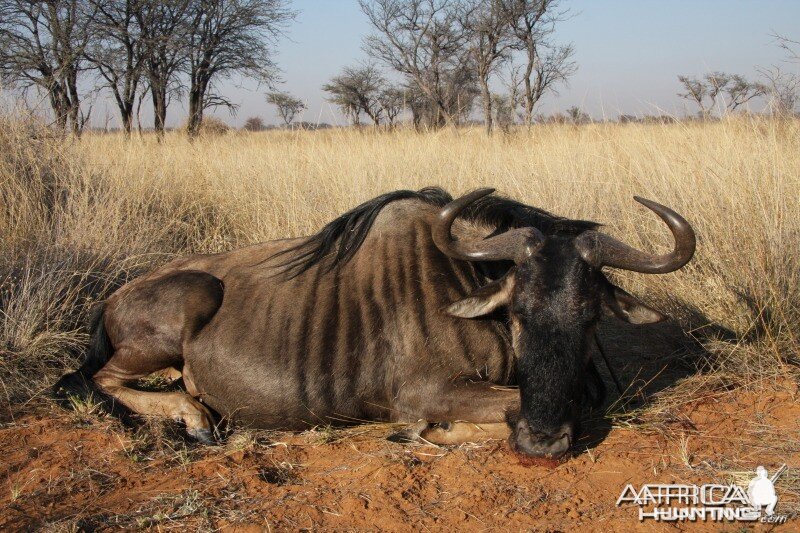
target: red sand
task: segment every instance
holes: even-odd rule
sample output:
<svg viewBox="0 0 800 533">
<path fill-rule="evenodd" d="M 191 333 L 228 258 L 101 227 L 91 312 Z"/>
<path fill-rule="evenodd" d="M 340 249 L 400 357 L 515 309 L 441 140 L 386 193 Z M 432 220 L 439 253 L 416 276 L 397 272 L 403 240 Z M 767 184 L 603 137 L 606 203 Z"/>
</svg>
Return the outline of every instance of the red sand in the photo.
<svg viewBox="0 0 800 533">
<path fill-rule="evenodd" d="M 287 434 L 272 435 L 272 442 L 236 448 L 235 438 L 218 447 L 189 447 L 191 451 L 137 451 L 134 435 L 101 422 L 78 423 L 75 415 L 47 410 L 20 418 L 0 431 L 0 477 L 7 486 L 0 496 L 0 530 L 17 530 L 69 524 L 106 529 L 152 527 L 160 529 L 213 529 L 233 527 L 238 530 L 321 528 L 326 529 L 436 530 L 533 529 L 538 531 L 735 530 L 742 524 L 726 523 L 682 524 L 638 523 L 636 507 L 614 505 L 625 484 L 724 482 L 720 470 L 753 470 L 762 463 L 770 470 L 783 463 L 800 467 L 800 413 L 796 390 L 789 387 L 766 398 L 744 392 L 718 394 L 692 404 L 676 414 L 676 422 L 669 431 L 614 430 L 597 445 L 563 461 L 519 459 L 503 440 L 448 449 L 386 442 L 384 428 L 365 428 L 364 432 Z M 779 512 L 800 502 L 778 481 Z M 800 529 L 800 517 L 778 528 L 787 531 Z"/>
</svg>

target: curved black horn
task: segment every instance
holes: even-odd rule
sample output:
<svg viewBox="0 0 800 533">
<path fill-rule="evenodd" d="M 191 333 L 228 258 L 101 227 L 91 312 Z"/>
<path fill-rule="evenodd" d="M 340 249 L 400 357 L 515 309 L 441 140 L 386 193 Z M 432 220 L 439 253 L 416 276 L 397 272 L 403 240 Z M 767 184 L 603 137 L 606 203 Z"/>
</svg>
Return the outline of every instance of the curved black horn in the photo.
<svg viewBox="0 0 800 533">
<path fill-rule="evenodd" d="M 494 192 L 493 188 L 483 188 L 472 192 L 452 201 L 442 208 L 438 215 L 437 219 L 432 226 L 432 234 L 434 242 L 440 251 L 453 258 L 471 261 L 511 260 L 517 263 L 521 262 L 533 252 L 544 239 L 540 231 L 534 227 L 516 228 L 483 240 L 469 241 L 458 241 L 453 239 L 451 233 L 451 227 L 454 221 L 462 210 L 477 200 Z"/>
<path fill-rule="evenodd" d="M 596 231 L 586 231 L 576 239 L 575 245 L 584 260 L 598 268 L 608 266 L 642 273 L 659 274 L 672 272 L 679 269 L 689 262 L 696 250 L 696 236 L 690 224 L 678 213 L 658 203 L 634 195 L 635 200 L 657 214 L 667 225 L 671 231 L 675 242 L 673 251 L 663 255 L 650 254 L 633 248 L 612 237 Z"/>
</svg>

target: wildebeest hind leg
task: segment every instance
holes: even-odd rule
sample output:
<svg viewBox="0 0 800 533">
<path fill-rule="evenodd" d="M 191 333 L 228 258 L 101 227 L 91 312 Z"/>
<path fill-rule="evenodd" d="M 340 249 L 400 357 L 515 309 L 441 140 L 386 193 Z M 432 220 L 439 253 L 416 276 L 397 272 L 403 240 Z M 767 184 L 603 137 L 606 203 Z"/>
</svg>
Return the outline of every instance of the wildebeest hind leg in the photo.
<svg viewBox="0 0 800 533">
<path fill-rule="evenodd" d="M 130 384 L 152 373 L 168 368 L 186 368 L 184 354 L 187 343 L 198 334 L 213 317 L 222 303 L 224 288 L 220 280 L 209 274 L 197 271 L 184 271 L 140 282 L 121 294 L 115 295 L 107 302 L 103 319 L 113 353 L 103 367 L 92 378 L 102 390 L 133 411 L 142 415 L 168 417 L 184 422 L 188 433 L 202 442 L 212 442 L 213 419 L 209 410 L 191 395 L 181 392 L 146 392 L 133 389 Z M 190 392 L 198 392 L 190 387 Z"/>
<path fill-rule="evenodd" d="M 208 409 L 188 394 L 181 392 L 145 392 L 128 387 L 127 385 L 152 373 L 154 367 L 161 366 L 157 358 L 148 357 L 129 349 L 124 348 L 117 351 L 105 366 L 94 376 L 94 380 L 103 391 L 129 409 L 141 415 L 171 418 L 184 424 L 189 435 L 204 443 L 213 443 L 213 417 Z"/>
</svg>

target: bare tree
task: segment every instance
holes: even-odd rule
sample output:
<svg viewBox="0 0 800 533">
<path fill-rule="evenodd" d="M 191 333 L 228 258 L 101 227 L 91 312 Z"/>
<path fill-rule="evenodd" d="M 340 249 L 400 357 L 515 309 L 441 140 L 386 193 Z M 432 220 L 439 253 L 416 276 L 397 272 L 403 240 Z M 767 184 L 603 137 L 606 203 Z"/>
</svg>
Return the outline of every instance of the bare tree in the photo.
<svg viewBox="0 0 800 533">
<path fill-rule="evenodd" d="M 800 41 L 776 33 L 772 35 L 776 38 L 780 47 L 786 51 L 788 56 L 786 60 L 787 62 L 796 63 L 800 63 Z"/>
<path fill-rule="evenodd" d="M 275 91 L 267 94 L 267 102 L 275 106 L 279 115 L 287 127 L 291 124 L 299 113 L 303 111 L 306 107 L 302 100 L 296 98 L 287 93 Z"/>
<path fill-rule="evenodd" d="M 694 77 L 679 75 L 678 80 L 683 86 L 686 92 L 678 93 L 678 97 L 694 102 L 699 108 L 699 115 L 703 118 L 709 117 L 709 108 L 706 103 L 706 99 L 708 95 L 708 91 L 705 82 Z"/>
<path fill-rule="evenodd" d="M 424 125 L 434 114 L 431 110 L 431 101 L 419 88 L 413 80 L 409 80 L 403 87 L 406 105 L 411 112 L 412 118 L 412 125 L 416 131 L 420 131 Z"/>
<path fill-rule="evenodd" d="M 457 125 L 467 121 L 475 106 L 476 101 L 480 95 L 480 91 L 475 68 L 471 61 L 465 60 L 455 69 L 447 71 L 441 82 L 443 89 L 445 107 L 453 124 Z"/>
<path fill-rule="evenodd" d="M 378 96 L 378 101 L 383 112 L 386 117 L 389 128 L 394 128 L 397 118 L 406 106 L 406 91 L 399 88 L 391 87 L 384 87 Z"/>
<path fill-rule="evenodd" d="M 705 76 L 707 90 L 707 94 L 712 103 L 711 109 L 717 109 L 719 96 L 727 87 L 731 79 L 730 75 L 722 72 L 715 71 L 710 73 Z"/>
<path fill-rule="evenodd" d="M 249 117 L 242 128 L 246 131 L 254 132 L 263 131 L 266 127 L 263 120 L 259 117 Z"/>
<path fill-rule="evenodd" d="M 526 81 L 532 78 L 525 77 L 524 98 L 525 103 L 526 123 L 528 109 L 533 109 L 543 96 L 548 93 L 557 94 L 559 85 L 568 85 L 568 80 L 577 70 L 577 65 L 572 59 L 574 55 L 574 49 L 572 45 L 552 45 L 544 43 L 538 49 L 540 53 L 539 59 L 534 66 L 534 74 L 530 84 Z"/>
<path fill-rule="evenodd" d="M 492 94 L 492 111 L 494 114 L 494 120 L 499 128 L 505 132 L 509 131 L 510 127 L 514 122 L 514 115 L 515 107 L 513 97 L 508 94 Z"/>
<path fill-rule="evenodd" d="M 160 140 L 163 136 L 165 128 L 167 110 L 171 97 L 181 95 L 182 87 L 178 78 L 178 72 L 184 64 L 188 53 L 187 44 L 189 40 L 187 34 L 189 27 L 187 19 L 191 0 L 138 0 L 136 14 L 142 41 L 147 46 L 142 69 L 147 81 L 147 88 L 150 92 L 153 109 L 153 126 Z"/>
<path fill-rule="evenodd" d="M 464 44 L 465 34 L 459 22 L 460 4 L 459 0 L 359 0 L 361 8 L 376 32 L 365 39 L 364 50 L 372 57 L 411 79 L 432 104 L 435 110 L 434 123 L 438 126 L 453 122 L 454 118 L 448 106 L 446 81 L 468 61 Z"/>
<path fill-rule="evenodd" d="M 515 123 L 518 117 L 524 119 L 525 113 L 519 114 L 518 110 L 521 104 L 522 71 L 522 67 L 514 64 L 513 60 L 509 63 L 505 76 L 501 76 L 501 81 L 507 92 L 507 100 L 506 104 L 508 109 L 506 110 L 509 114 L 509 125 Z"/>
<path fill-rule="evenodd" d="M 283 26 L 296 15 L 287 6 L 287 0 L 198 0 L 191 2 L 189 10 L 188 49 L 186 68 L 189 80 L 189 112 L 187 131 L 191 137 L 198 133 L 206 109 L 223 106 L 235 111 L 235 105 L 226 98 L 214 90 L 214 81 L 237 74 L 252 78 L 270 85 L 275 81 L 277 68 L 273 60 L 273 46 L 282 33 Z"/>
<path fill-rule="evenodd" d="M 365 113 L 373 122 L 375 126 L 379 126 L 383 109 L 380 100 L 380 96 L 386 85 L 385 79 L 374 65 L 366 65 L 361 67 L 345 67 L 341 74 L 331 79 L 329 83 L 323 85 L 322 89 L 330 95 L 328 99 L 342 110 L 345 115 L 350 117 L 354 125 L 360 125 L 360 113 Z"/>
<path fill-rule="evenodd" d="M 460 24 L 464 29 L 466 37 L 466 48 L 475 70 L 477 79 L 480 87 L 486 133 L 491 135 L 493 123 L 492 98 L 489 86 L 490 76 L 502 61 L 508 57 L 508 53 L 511 46 L 511 34 L 504 7 L 501 0 L 473 0 L 463 5 Z"/>
<path fill-rule="evenodd" d="M 742 76 L 734 73 L 730 78 L 729 83 L 726 88 L 726 92 L 728 96 L 726 103 L 727 111 L 732 112 L 755 98 L 765 95 L 768 90 L 767 86 L 758 82 L 751 82 Z"/>
<path fill-rule="evenodd" d="M 760 72 L 766 80 L 765 86 L 768 106 L 771 113 L 776 116 L 791 116 L 794 112 L 800 100 L 800 77 L 792 73 L 786 72 L 779 67 L 774 67 L 769 69 L 760 69 Z"/>
<path fill-rule="evenodd" d="M 565 20 L 569 14 L 568 10 L 560 9 L 560 0 L 503 0 L 502 5 L 508 22 L 517 41 L 517 46 L 525 52 L 526 62 L 522 75 L 523 83 L 522 94 L 525 124 L 529 126 L 533 123 L 534 109 L 539 100 L 548 92 L 556 92 L 558 85 L 567 83 L 568 79 L 577 71 L 577 64 L 573 61 L 574 51 L 572 45 L 555 45 L 550 39 L 558 22 Z"/>
<path fill-rule="evenodd" d="M 721 72 L 713 72 L 706 75 L 703 79 L 687 76 L 678 76 L 678 79 L 683 86 L 685 91 L 677 94 L 681 97 L 695 103 L 699 109 L 699 116 L 705 119 L 710 117 L 715 109 L 726 112 L 732 112 L 753 99 L 765 94 L 767 90 L 766 86 L 760 83 L 749 82 L 745 77 L 737 74 L 729 74 Z M 727 99 L 723 97 L 727 94 Z"/>
<path fill-rule="evenodd" d="M 78 78 L 84 67 L 84 54 L 89 37 L 89 20 L 93 17 L 80 0 L 45 0 L 41 1 L 9 0 L 0 0 L 0 79 L 26 92 L 33 87 L 47 95 L 58 127 L 64 132 L 69 125 L 75 135 L 79 136 L 88 118 L 81 110 L 81 99 L 78 88 Z"/>
<path fill-rule="evenodd" d="M 411 110 L 413 125 L 418 131 L 424 127 L 438 128 L 442 126 L 442 107 L 450 118 L 452 124 L 457 125 L 468 118 L 480 93 L 476 80 L 474 69 L 469 63 L 464 63 L 459 68 L 447 72 L 445 76 L 440 80 L 442 100 L 438 103 L 430 99 L 412 79 L 405 86 L 406 105 Z"/>
<path fill-rule="evenodd" d="M 800 100 L 800 75 L 787 71 L 780 66 L 774 66 L 770 68 L 760 68 L 759 72 L 765 79 L 765 88 L 770 112 L 777 116 L 792 116 Z M 786 52 L 787 56 L 782 63 L 795 64 L 800 63 L 800 42 L 778 34 L 773 34 L 780 47 Z"/>
<path fill-rule="evenodd" d="M 146 42 L 143 37 L 137 12 L 140 8 L 140 0 L 87 0 L 93 6 L 95 14 L 90 42 L 85 54 L 89 62 L 98 73 L 111 92 L 120 114 L 122 128 L 126 135 L 130 135 L 138 91 L 147 50 Z"/>
<path fill-rule="evenodd" d="M 577 106 L 572 106 L 566 110 L 565 114 L 569 122 L 576 125 L 585 124 L 591 122 L 591 117 Z"/>
<path fill-rule="evenodd" d="M 360 121 L 362 109 L 358 97 L 349 89 L 347 85 L 343 84 L 335 77 L 328 83 L 323 85 L 322 89 L 329 94 L 327 100 L 337 106 L 353 126 L 360 126 Z"/>
</svg>

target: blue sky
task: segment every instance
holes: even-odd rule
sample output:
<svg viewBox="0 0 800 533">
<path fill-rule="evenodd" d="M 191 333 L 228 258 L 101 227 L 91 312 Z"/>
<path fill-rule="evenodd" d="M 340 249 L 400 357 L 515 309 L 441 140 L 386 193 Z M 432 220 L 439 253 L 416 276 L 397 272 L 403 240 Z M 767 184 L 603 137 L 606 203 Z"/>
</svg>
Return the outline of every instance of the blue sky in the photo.
<svg viewBox="0 0 800 533">
<path fill-rule="evenodd" d="M 678 74 L 700 75 L 716 70 L 742 74 L 753 79 L 757 75 L 756 67 L 777 64 L 784 56 L 770 35 L 775 31 L 800 40 L 800 0 L 605 0 L 564 0 L 564 6 L 571 8 L 574 16 L 560 25 L 555 36 L 558 41 L 574 43 L 579 70 L 558 97 L 548 96 L 541 103 L 540 111 L 550 113 L 578 105 L 595 117 L 664 112 L 682 114 L 686 103 L 676 97 Z M 321 86 L 343 67 L 367 58 L 361 47 L 361 39 L 371 30 L 356 0 L 294 0 L 293 5 L 300 13 L 279 46 L 278 63 L 283 71 L 281 88 L 301 98 L 309 105 L 303 120 L 342 123 L 342 116 L 325 101 Z M 230 117 L 224 110 L 215 113 L 231 124 L 241 125 L 248 116 L 259 116 L 269 123 L 277 122 L 274 111 L 264 100 L 265 87 L 257 88 L 252 82 L 232 82 L 225 83 L 224 92 L 241 106 L 237 117 Z M 170 114 L 174 123 L 185 114 L 181 106 L 175 105 Z"/>
</svg>

